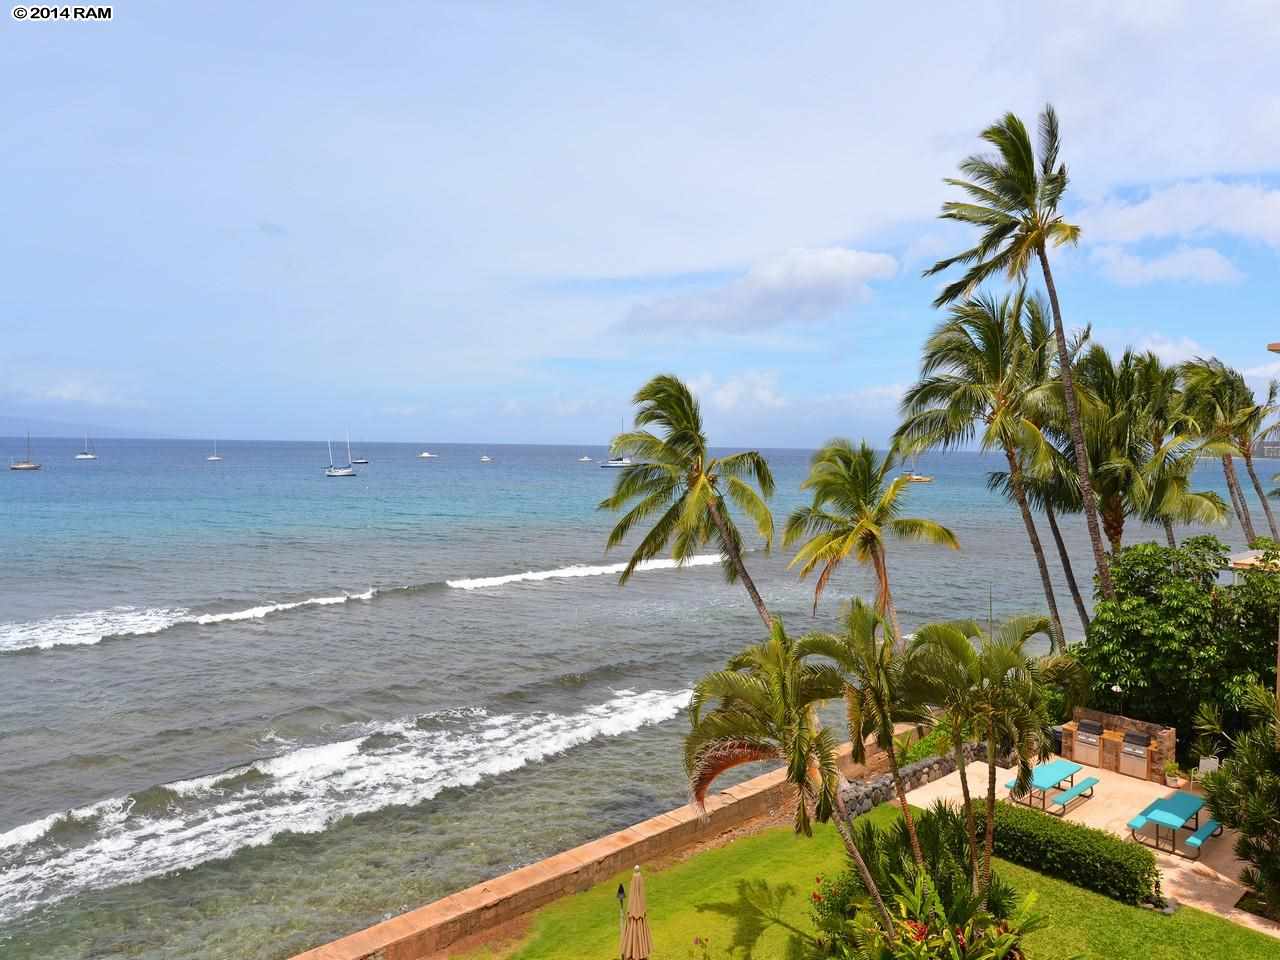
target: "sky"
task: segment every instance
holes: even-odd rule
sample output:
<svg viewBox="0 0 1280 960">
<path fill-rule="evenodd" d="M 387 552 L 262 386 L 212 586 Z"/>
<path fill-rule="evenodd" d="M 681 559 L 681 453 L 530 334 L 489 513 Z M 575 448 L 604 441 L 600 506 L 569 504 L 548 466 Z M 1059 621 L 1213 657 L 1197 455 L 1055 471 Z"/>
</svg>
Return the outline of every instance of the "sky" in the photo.
<svg viewBox="0 0 1280 960">
<path fill-rule="evenodd" d="M 1063 213 L 1082 227 L 1081 245 L 1052 255 L 1065 319 L 1110 347 L 1153 349 L 1168 361 L 1215 354 L 1263 385 L 1280 367 L 1264 344 L 1280 338 L 1280 22 L 1271 3 L 883 4 L 301 3 L 114 3 L 111 23 L 0 22 L 0 92 L 5 228 L 0 237 L 0 421 L 91 425 L 132 435 L 302 440 L 351 434 L 366 440 L 604 443 L 630 413 L 630 395 L 655 372 L 675 372 L 696 388 L 714 444 L 811 447 L 836 434 L 881 441 L 893 430 L 899 395 L 917 374 L 920 345 L 942 316 L 930 306 L 941 280 L 920 275 L 936 259 L 971 245 L 972 231 L 936 218 L 960 159 L 980 149 L 979 131 L 1010 109 L 1030 122 L 1046 101 L 1058 108 L 1071 183 Z"/>
</svg>

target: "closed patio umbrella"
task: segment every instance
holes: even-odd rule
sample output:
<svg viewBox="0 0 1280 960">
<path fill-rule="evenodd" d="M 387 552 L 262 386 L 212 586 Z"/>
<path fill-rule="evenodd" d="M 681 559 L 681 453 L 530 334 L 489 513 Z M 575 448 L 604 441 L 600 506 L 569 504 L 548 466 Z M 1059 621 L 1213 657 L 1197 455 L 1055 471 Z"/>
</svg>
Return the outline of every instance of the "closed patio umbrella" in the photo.
<svg viewBox="0 0 1280 960">
<path fill-rule="evenodd" d="M 634 869 L 627 904 L 627 914 L 621 938 L 620 953 L 622 960 L 648 960 L 653 949 L 646 914 L 646 905 L 644 883 L 640 869 L 637 865 Z"/>
</svg>

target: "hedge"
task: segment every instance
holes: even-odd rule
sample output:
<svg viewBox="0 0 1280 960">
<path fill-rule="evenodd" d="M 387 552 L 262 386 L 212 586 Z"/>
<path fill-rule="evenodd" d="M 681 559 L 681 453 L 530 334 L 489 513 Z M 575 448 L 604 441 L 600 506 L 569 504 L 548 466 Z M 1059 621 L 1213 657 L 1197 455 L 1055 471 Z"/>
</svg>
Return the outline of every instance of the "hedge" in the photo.
<svg viewBox="0 0 1280 960">
<path fill-rule="evenodd" d="M 997 856 L 1129 904 L 1135 904 L 1154 899 L 1157 890 L 1158 874 L 1154 854 L 1146 846 L 1121 839 L 1110 833 L 1064 820 L 1034 809 L 1001 801 L 997 803 L 993 850 Z M 985 830 L 985 809 L 977 810 L 981 832 Z"/>
</svg>

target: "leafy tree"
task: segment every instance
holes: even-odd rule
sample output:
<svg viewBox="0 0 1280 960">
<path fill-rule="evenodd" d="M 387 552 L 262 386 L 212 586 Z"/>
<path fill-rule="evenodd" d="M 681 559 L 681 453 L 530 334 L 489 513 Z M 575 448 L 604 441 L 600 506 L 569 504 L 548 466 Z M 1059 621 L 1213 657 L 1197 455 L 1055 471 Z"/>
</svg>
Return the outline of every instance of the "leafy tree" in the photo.
<svg viewBox="0 0 1280 960">
<path fill-rule="evenodd" d="M 1050 245 L 1076 244 L 1081 228 L 1067 223 L 1057 210 L 1068 185 L 1067 166 L 1059 161 L 1060 139 L 1057 114 L 1050 105 L 1039 116 L 1038 156 L 1024 123 L 1011 112 L 982 132 L 982 139 L 995 148 L 995 154 L 973 154 L 959 165 L 964 178 L 945 181 L 966 193 L 969 200 L 945 202 L 940 217 L 976 226 L 981 232 L 976 246 L 934 264 L 924 275 L 934 275 L 958 264 L 968 266 L 963 277 L 945 287 L 935 301 L 936 307 L 969 296 L 990 278 L 1002 275 L 1011 280 L 1026 278 L 1033 258 L 1039 262 L 1051 306 L 1068 426 L 1076 464 L 1087 465 L 1088 458 L 1069 348 L 1047 251 Z M 1088 468 L 1079 471 L 1082 498 L 1102 596 L 1112 596 L 1112 584 Z"/>
<path fill-rule="evenodd" d="M 888 537 L 926 542 L 958 549 L 959 544 L 951 530 L 929 519 L 900 517 L 909 480 L 891 476 L 897 460 L 892 452 L 882 457 L 863 441 L 856 447 L 846 439 L 833 439 L 815 453 L 802 489 L 813 491 L 812 504 L 794 510 L 785 524 L 784 542 L 788 545 L 804 540 L 790 566 L 799 566 L 802 578 L 821 566 L 814 594 L 815 611 L 821 593 L 842 562 L 851 555 L 860 563 L 872 566 L 878 586 L 876 608 L 890 620 L 895 641 L 900 641 L 901 633 L 890 587 L 886 544 Z"/>
<path fill-rule="evenodd" d="M 621 544 L 638 524 L 658 516 L 634 550 L 619 580 L 625 584 L 639 564 L 660 555 L 671 544 L 673 557 L 679 562 L 687 561 L 708 543 L 714 542 L 721 553 L 723 568 L 729 581 L 741 580 L 766 628 L 771 624 L 770 614 L 747 570 L 743 557 L 742 538 L 726 504 L 726 495 L 751 520 L 767 549 L 772 545 L 773 520 L 765 500 L 773 494 L 774 482 L 766 460 L 758 451 L 746 451 L 723 457 L 711 457 L 697 401 L 687 386 L 674 375 L 658 375 L 636 392 L 633 402 L 640 408 L 635 419 L 636 430 L 616 436 L 611 449 L 617 455 L 630 455 L 642 461 L 620 469 L 612 495 L 601 502 L 599 508 L 620 512 L 634 502 L 609 534 L 606 550 Z M 644 428 L 658 426 L 660 435 Z"/>
<path fill-rule="evenodd" d="M 1197 724 L 1202 733 L 1221 738 L 1230 752 L 1217 771 L 1207 776 L 1204 782 L 1207 802 L 1213 817 L 1239 832 L 1234 849 L 1238 859 L 1248 864 L 1241 872 L 1240 881 L 1253 890 L 1270 916 L 1280 920 L 1280 752 L 1280 698 L 1262 686 L 1255 686 L 1248 693 L 1245 706 L 1256 724 L 1235 737 L 1224 731 L 1220 712 L 1213 703 L 1203 706 Z"/>
<path fill-rule="evenodd" d="M 863 859 L 852 834 L 849 814 L 841 795 L 842 779 L 836 761 L 836 740 L 816 719 L 816 705 L 841 695 L 843 683 L 831 669 L 805 664 L 779 621 L 774 620 L 767 642 L 747 648 L 730 662 L 727 669 L 708 674 L 695 685 L 689 711 L 692 730 L 685 738 L 684 761 L 694 802 L 701 806 L 712 783 L 723 773 L 741 765 L 763 761 L 779 761 L 785 764 L 787 781 L 796 789 L 795 829 L 798 834 L 811 835 L 813 821 L 826 822 L 832 820 L 869 893 L 884 929 L 891 932 L 893 925 L 878 888 Z"/>
<path fill-rule="evenodd" d="M 1123 548 L 1114 559 L 1116 599 L 1097 603 L 1087 640 L 1072 650 L 1090 677 L 1090 701 L 1093 705 L 1152 722 L 1176 726 L 1183 749 L 1190 743 L 1197 704 L 1207 701 L 1222 705 L 1230 726 L 1238 726 L 1249 688 L 1258 682 L 1269 683 L 1273 678 L 1277 616 L 1280 612 L 1280 577 L 1266 570 L 1244 573 L 1235 584 L 1219 582 L 1228 564 L 1228 548 L 1211 535 L 1188 538 L 1176 549 L 1150 543 Z"/>
</svg>

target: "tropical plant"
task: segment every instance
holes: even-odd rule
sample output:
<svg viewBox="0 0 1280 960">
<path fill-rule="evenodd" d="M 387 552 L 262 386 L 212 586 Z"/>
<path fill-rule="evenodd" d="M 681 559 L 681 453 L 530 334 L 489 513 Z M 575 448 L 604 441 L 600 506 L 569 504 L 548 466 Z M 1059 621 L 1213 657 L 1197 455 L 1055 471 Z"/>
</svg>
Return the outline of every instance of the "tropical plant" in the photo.
<svg viewBox="0 0 1280 960">
<path fill-rule="evenodd" d="M 896 642 L 902 637 L 890 586 L 886 546 L 888 537 L 943 545 L 957 550 L 959 545 L 952 531 L 929 519 L 900 517 L 909 480 L 902 476 L 891 476 L 898 460 L 892 451 L 880 457 L 865 441 L 856 446 L 846 439 L 833 439 L 812 456 L 809 473 L 801 488 L 812 492 L 812 502 L 791 512 L 784 529 L 784 543 L 788 545 L 804 540 L 791 563 L 803 578 L 820 566 L 821 572 L 815 585 L 814 610 L 822 592 L 842 562 L 852 555 L 857 562 L 871 566 L 877 579 L 876 609 L 888 618 Z"/>
<path fill-rule="evenodd" d="M 1190 746 L 1197 704 L 1208 701 L 1222 705 L 1230 729 L 1238 729 L 1248 690 L 1254 683 L 1271 683 L 1276 664 L 1276 624 L 1280 609 L 1280 578 L 1265 567 L 1239 575 L 1233 584 L 1218 582 L 1228 563 L 1228 548 L 1211 535 L 1187 538 L 1175 549 L 1148 542 L 1124 548 L 1113 559 L 1116 599 L 1098 602 L 1086 641 L 1072 648 L 1089 677 L 1089 701 L 1094 707 L 1176 727 L 1183 752 Z"/>
<path fill-rule="evenodd" d="M 1236 514 L 1248 542 L 1252 544 L 1257 537 L 1250 509 L 1236 472 L 1233 453 L 1239 453 L 1245 463 L 1252 482 L 1266 512 L 1274 538 L 1279 539 L 1267 499 L 1251 461 L 1255 440 L 1262 428 L 1262 422 L 1275 408 L 1277 385 L 1271 384 L 1267 403 L 1259 406 L 1242 376 L 1216 359 L 1197 358 L 1184 364 L 1181 369 L 1188 411 L 1204 436 L 1215 443 L 1219 449 L 1225 478 Z"/>
<path fill-rule="evenodd" d="M 1246 707 L 1256 724 L 1235 737 L 1226 733 L 1216 704 L 1208 703 L 1202 708 L 1197 724 L 1202 733 L 1220 738 L 1230 751 L 1218 770 L 1205 777 L 1204 786 L 1209 809 L 1215 818 L 1238 832 L 1234 850 L 1237 858 L 1247 864 L 1240 874 L 1241 882 L 1254 891 L 1264 911 L 1273 918 L 1280 919 L 1280 751 L 1280 697 L 1260 685 L 1251 688 L 1246 699 Z"/>
<path fill-rule="evenodd" d="M 940 260 L 924 273 L 927 277 L 959 264 L 967 267 L 964 277 L 946 286 L 934 302 L 937 307 L 971 295 L 991 277 L 1026 278 L 1033 259 L 1038 260 L 1051 306 L 1068 427 L 1077 465 L 1088 464 L 1082 419 L 1073 376 L 1070 352 L 1047 251 L 1049 246 L 1077 243 L 1080 227 L 1068 224 L 1057 210 L 1069 183 L 1065 163 L 1059 162 L 1060 138 L 1057 114 L 1047 105 L 1039 117 L 1038 156 L 1024 123 L 1011 112 L 982 132 L 982 139 L 995 148 L 995 155 L 971 155 L 959 165 L 964 178 L 945 181 L 966 193 L 969 200 L 945 202 L 940 217 L 979 227 L 981 233 L 976 245 L 956 255 Z M 1088 469 L 1082 469 L 1079 483 L 1102 596 L 1112 596 L 1112 585 Z"/>
<path fill-rule="evenodd" d="M 726 669 L 708 674 L 695 685 L 689 710 L 691 729 L 685 739 L 684 760 L 693 801 L 701 807 L 712 783 L 726 771 L 751 762 L 772 761 L 785 763 L 787 781 L 795 790 L 794 824 L 797 834 L 811 835 L 813 822 L 833 822 L 867 889 L 884 930 L 891 931 L 894 927 L 877 885 L 868 870 L 851 832 L 850 818 L 841 793 L 843 781 L 836 762 L 836 739 L 817 721 L 816 706 L 842 694 L 842 680 L 832 669 L 805 663 L 779 621 L 774 620 L 768 641 L 748 648 L 731 661 Z"/>
<path fill-rule="evenodd" d="M 1168 410 L 1156 407 L 1169 405 L 1171 398 L 1149 390 L 1163 386 L 1166 374 L 1155 356 L 1126 350 L 1116 362 L 1105 348 L 1096 344 L 1076 363 L 1078 382 L 1090 398 L 1085 415 L 1085 432 L 1094 489 L 1098 497 L 1103 526 L 1114 554 L 1120 549 L 1128 517 L 1165 522 L 1166 535 L 1170 537 L 1173 522 L 1212 524 L 1226 520 L 1225 505 L 1213 491 L 1190 491 L 1190 476 L 1197 456 L 1212 446 L 1181 433 L 1166 437 Z"/>
<path fill-rule="evenodd" d="M 1050 615 L 1052 644 L 1059 650 L 1064 644 L 1064 635 L 1044 551 L 1030 510 L 1026 480 L 1028 463 L 1034 476 L 1047 471 L 1052 451 L 1036 422 L 1051 399 L 1034 375 L 1038 359 L 1027 338 L 1022 318 L 1032 310 L 1039 312 L 1022 288 L 998 299 L 989 295 L 969 298 L 950 307 L 948 318 L 935 329 L 923 348 L 920 380 L 908 390 L 901 403 L 904 421 L 895 434 L 895 441 L 910 450 L 930 446 L 959 447 L 977 439 L 981 450 L 999 450 L 1007 458 L 1009 489 L 1018 508 L 1036 561 Z"/>
<path fill-rule="evenodd" d="M 927 709 L 908 695 L 913 683 L 909 673 L 910 660 L 899 649 L 894 638 L 886 635 L 884 618 L 860 599 L 854 599 L 843 619 L 843 630 L 839 633 L 817 633 L 806 635 L 797 644 L 797 653 L 804 660 L 817 657 L 834 667 L 840 681 L 845 702 L 853 762 L 866 763 L 866 739 L 874 737 L 876 745 L 886 754 L 910 844 L 917 866 L 923 866 L 923 859 L 900 767 L 894 730 L 898 723 L 923 724 L 928 717 Z"/>
<path fill-rule="evenodd" d="M 698 403 L 687 385 L 672 375 L 658 375 L 636 392 L 635 430 L 616 436 L 610 448 L 616 456 L 631 456 L 641 461 L 620 469 L 612 495 L 600 502 L 600 509 L 625 512 L 608 536 L 606 550 L 620 545 L 639 524 L 657 515 L 657 519 L 635 548 L 619 580 L 625 584 L 638 565 L 663 553 L 670 543 L 674 560 L 684 563 L 713 541 L 719 549 L 725 574 L 730 583 L 740 579 L 766 628 L 771 624 L 771 616 L 743 561 L 743 541 L 726 502 L 726 495 L 751 521 L 768 550 L 773 542 L 773 520 L 765 500 L 773 494 L 774 482 L 766 460 L 758 451 L 747 451 L 716 458 L 710 454 Z M 659 428 L 660 434 L 649 431 L 650 426 Z"/>
<path fill-rule="evenodd" d="M 924 852 L 924 869 L 915 866 L 911 841 L 901 818 L 882 828 L 868 818 L 857 821 L 854 837 L 880 890 L 916 890 L 917 885 L 932 887 L 935 922 L 960 931 L 975 921 L 1001 926 L 1017 914 L 1015 890 L 995 875 L 985 910 L 980 896 L 972 889 L 968 864 L 971 860 L 963 817 L 956 808 L 940 801 L 918 814 L 917 827 Z M 814 941 L 814 957 L 851 956 L 860 931 L 859 916 L 868 899 L 859 874 L 852 869 L 833 877 L 820 877 L 812 898 L 811 914 L 818 933 Z M 902 903 L 895 899 L 894 906 L 900 911 Z"/>
</svg>

